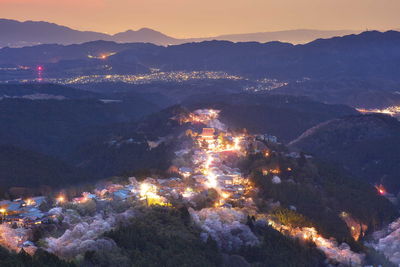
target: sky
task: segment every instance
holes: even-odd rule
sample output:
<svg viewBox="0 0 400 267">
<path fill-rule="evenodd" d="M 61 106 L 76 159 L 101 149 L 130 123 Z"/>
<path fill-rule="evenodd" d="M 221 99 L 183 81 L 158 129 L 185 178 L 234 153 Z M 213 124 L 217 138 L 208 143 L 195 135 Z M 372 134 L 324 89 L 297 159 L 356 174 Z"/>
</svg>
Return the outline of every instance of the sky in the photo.
<svg viewBox="0 0 400 267">
<path fill-rule="evenodd" d="M 0 18 L 14 19 L 22 21 L 29 20 L 52 22 L 80 30 L 90 30 L 109 33 L 115 33 L 131 29 L 135 30 L 146 27 L 158 30 L 171 36 L 179 38 L 216 36 L 222 34 L 242 33 L 302 29 L 340 30 L 344 29 L 355 30 L 375 29 L 383 30 L 400 28 L 400 0 L 0 0 Z"/>
</svg>

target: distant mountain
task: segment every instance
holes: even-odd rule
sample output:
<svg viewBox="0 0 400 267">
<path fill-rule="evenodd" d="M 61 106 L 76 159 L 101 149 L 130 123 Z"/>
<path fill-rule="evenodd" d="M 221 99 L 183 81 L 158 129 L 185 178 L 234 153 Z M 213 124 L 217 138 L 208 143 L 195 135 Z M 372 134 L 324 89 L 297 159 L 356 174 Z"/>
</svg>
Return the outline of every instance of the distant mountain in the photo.
<svg viewBox="0 0 400 267">
<path fill-rule="evenodd" d="M 21 22 L 13 20 L 0 19 L 0 34 L 1 38 L 0 42 L 0 46 L 7 46 L 16 47 L 27 46 L 50 43 L 66 44 L 81 43 L 96 40 L 106 40 L 110 37 L 106 34 L 87 31 L 78 31 L 52 23 L 31 21 Z"/>
<path fill-rule="evenodd" d="M 398 155 L 400 150 L 400 122 L 395 119 L 385 115 L 378 115 L 365 115 L 351 116 L 332 120 L 318 125 L 308 130 L 298 138 L 290 143 L 290 147 L 299 149 L 305 152 L 310 153 L 318 157 L 340 165 L 355 176 L 374 184 L 384 184 L 390 192 L 397 193 L 400 189 L 400 159 Z"/>
<path fill-rule="evenodd" d="M 272 94 L 306 96 L 320 102 L 332 104 L 343 104 L 354 107 L 361 108 L 383 108 L 391 106 L 400 106 L 400 95 L 398 91 L 400 87 L 400 83 L 391 81 L 380 80 L 356 79 L 337 79 L 323 80 L 312 80 L 290 83 L 276 90 L 271 91 Z"/>
<path fill-rule="evenodd" d="M 384 33 L 375 31 L 353 35 L 328 39 L 319 39 L 304 45 L 295 45 L 278 42 L 272 42 L 263 44 L 254 42 L 240 43 L 234 43 L 226 41 L 207 41 L 199 43 L 190 43 L 165 47 L 140 43 L 124 44 L 102 41 L 91 42 L 78 45 L 44 45 L 21 48 L 6 48 L 0 49 L 0 65 L 17 68 L 20 64 L 35 67 L 40 64 L 47 64 L 45 73 L 49 76 L 65 75 L 102 74 L 117 74 L 149 72 L 151 68 L 163 71 L 185 71 L 200 70 L 221 71 L 260 78 L 268 77 L 284 80 L 301 80 L 307 77 L 316 80 L 343 79 L 378 80 L 400 80 L 400 32 L 390 31 Z M 24 73 L 25 69 L 18 72 L 0 68 L 0 72 Z M 6 77 L 8 73 L 0 73 L 1 78 Z"/>
<path fill-rule="evenodd" d="M 236 42 L 245 42 L 252 41 L 261 42 L 278 41 L 294 43 L 305 43 L 320 38 L 327 38 L 335 36 L 342 36 L 347 34 L 356 33 L 356 31 L 344 30 L 333 31 L 311 30 L 294 30 L 271 32 L 250 33 L 242 34 L 222 35 L 213 37 L 180 39 L 171 37 L 157 31 L 147 28 L 143 28 L 136 31 L 130 30 L 112 35 L 90 31 L 80 31 L 52 23 L 37 21 L 29 21 L 21 22 L 14 20 L 4 19 L 0 19 L 0 47 L 19 47 L 36 45 L 41 44 L 72 44 L 100 40 L 120 42 L 140 42 L 151 43 L 159 45 L 172 45 L 181 44 L 189 42 L 197 42 L 209 40 L 226 40 Z"/>
<path fill-rule="evenodd" d="M 269 32 L 249 33 L 241 34 L 221 35 L 210 39 L 221 40 L 227 40 L 235 42 L 245 42 L 252 41 L 264 43 L 274 41 L 286 42 L 294 44 L 308 43 L 309 42 L 321 38 L 330 38 L 336 36 L 342 36 L 346 35 L 359 33 L 361 31 L 347 30 L 321 30 L 301 29 L 296 30 L 292 30 Z"/>
<path fill-rule="evenodd" d="M 168 36 L 150 29 L 144 28 L 137 31 L 130 30 L 112 35 L 97 32 L 87 31 L 79 31 L 52 23 L 37 21 L 29 21 L 21 22 L 14 20 L 0 19 L 0 34 L 1 38 L 0 43 L 0 47 L 16 47 L 29 46 L 41 44 L 64 44 L 64 45 L 81 43 L 99 40 L 121 42 L 139 42 L 152 43 L 160 45 L 165 45 L 185 42 Z"/>
<path fill-rule="evenodd" d="M 137 56 L 141 63 L 164 71 L 177 70 L 205 70 L 220 71 L 259 78 L 269 77 L 281 80 L 298 81 L 307 78 L 321 80 L 355 78 L 365 80 L 393 80 L 398 81 L 400 76 L 400 32 L 390 31 L 384 33 L 375 31 L 353 35 L 328 39 L 319 39 L 304 45 L 293 45 L 285 43 L 273 42 L 262 44 L 253 42 L 241 43 L 234 43 L 226 41 L 210 41 L 198 43 L 189 43 L 160 49 L 157 53 Z M 136 52 L 124 51 L 125 56 L 129 55 L 133 58 Z"/>
<path fill-rule="evenodd" d="M 161 51 L 161 54 L 151 58 L 153 62 L 167 70 L 205 70 L 218 70 L 252 76 L 276 78 L 284 80 L 300 80 L 306 77 L 313 79 L 331 79 L 350 78 L 384 80 L 399 80 L 400 74 L 400 32 L 392 31 L 384 32 L 371 31 L 355 35 L 350 35 L 328 39 L 319 39 L 304 45 L 291 45 L 286 43 L 272 42 L 263 44 L 257 43 L 234 43 L 223 41 L 214 41 L 198 43 L 191 43 L 169 47 Z"/>
<path fill-rule="evenodd" d="M 384 32 L 370 31 L 355 35 L 349 35 L 327 39 L 319 39 L 307 44 L 299 45 L 278 42 L 260 43 L 253 42 L 237 43 L 226 41 L 206 41 L 198 43 L 189 43 L 165 47 L 147 43 L 129 43 L 121 44 L 109 41 L 96 41 L 82 44 L 66 45 L 43 45 L 21 48 L 0 48 L 0 80 L 14 80 L 33 79 L 38 77 L 37 66 L 44 66 L 42 78 L 78 77 L 83 75 L 148 74 L 157 71 L 163 72 L 178 71 L 220 71 L 248 78 L 253 81 L 272 78 L 289 83 L 271 92 L 274 93 L 309 96 L 318 101 L 343 104 L 359 107 L 373 108 L 399 104 L 400 66 L 400 32 L 392 31 Z M 182 96 L 181 92 L 174 91 L 174 96 Z"/>
<path fill-rule="evenodd" d="M 182 42 L 182 40 L 170 37 L 160 32 L 147 28 L 143 28 L 141 29 L 136 31 L 130 30 L 116 34 L 111 37 L 111 40 L 122 43 L 139 42 L 158 44 L 165 45 L 172 44 L 176 44 Z"/>
<path fill-rule="evenodd" d="M 19 48 L 7 48 L 0 49 L 0 65 L 13 64 L 21 64 L 28 65 L 35 64 L 58 63 L 61 61 L 86 60 L 97 61 L 104 62 L 100 60 L 102 55 L 108 56 L 111 53 L 116 53 L 129 50 L 133 53 L 142 53 L 153 48 L 158 50 L 161 48 L 152 44 L 134 43 L 129 43 L 121 44 L 109 41 L 93 41 L 88 43 L 67 45 L 50 44 Z"/>
</svg>

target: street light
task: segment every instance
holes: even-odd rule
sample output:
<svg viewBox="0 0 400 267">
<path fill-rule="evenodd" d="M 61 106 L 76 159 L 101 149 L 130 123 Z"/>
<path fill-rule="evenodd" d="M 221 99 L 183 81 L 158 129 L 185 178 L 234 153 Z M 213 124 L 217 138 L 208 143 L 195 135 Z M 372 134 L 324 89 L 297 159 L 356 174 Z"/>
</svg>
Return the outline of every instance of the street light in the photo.
<svg viewBox="0 0 400 267">
<path fill-rule="evenodd" d="M 1 218 L 3 221 L 5 219 L 6 209 L 4 208 L 0 208 Z"/>
<path fill-rule="evenodd" d="M 63 203 L 65 200 L 66 199 L 62 196 L 59 196 L 57 199 L 58 202 Z"/>
</svg>

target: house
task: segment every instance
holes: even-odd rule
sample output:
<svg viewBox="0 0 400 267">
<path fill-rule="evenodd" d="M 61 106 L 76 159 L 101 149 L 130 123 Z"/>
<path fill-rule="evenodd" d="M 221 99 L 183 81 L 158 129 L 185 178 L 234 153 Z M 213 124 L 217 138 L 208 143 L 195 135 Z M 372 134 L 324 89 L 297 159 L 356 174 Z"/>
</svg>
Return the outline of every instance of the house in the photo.
<svg viewBox="0 0 400 267">
<path fill-rule="evenodd" d="M 262 135 L 257 135 L 256 138 L 257 140 L 273 143 L 278 143 L 278 138 L 275 136 L 267 134 L 260 134 Z"/>
<path fill-rule="evenodd" d="M 26 241 L 22 243 L 22 247 L 25 247 L 34 246 L 36 245 L 32 242 L 30 241 Z"/>
<path fill-rule="evenodd" d="M 192 178 L 198 183 L 203 184 L 206 182 L 207 182 L 207 178 L 203 175 L 197 175 Z"/>
<path fill-rule="evenodd" d="M 46 197 L 44 196 L 37 196 L 39 197 L 34 197 L 30 199 L 33 201 L 33 206 L 38 207 L 44 203 L 46 202 Z"/>
<path fill-rule="evenodd" d="M 193 170 L 190 168 L 186 167 L 183 167 L 179 168 L 179 173 L 183 176 L 187 178 L 188 177 L 193 173 Z"/>
<path fill-rule="evenodd" d="M 222 175 L 217 177 L 219 183 L 223 186 L 228 185 L 232 185 L 233 183 L 233 177 L 225 175 Z"/>
<path fill-rule="evenodd" d="M 201 139 L 207 141 L 213 141 L 214 139 L 215 129 L 213 128 L 203 128 L 201 135 Z"/>
<path fill-rule="evenodd" d="M 44 213 L 38 209 L 34 208 L 30 209 L 26 212 L 19 215 L 22 217 L 26 220 L 30 220 L 32 221 L 43 218 L 45 215 L 45 213 Z"/>
<path fill-rule="evenodd" d="M 22 204 L 21 202 L 11 202 L 6 209 L 8 213 L 16 213 L 21 212 Z"/>
<path fill-rule="evenodd" d="M 123 189 L 113 192 L 113 198 L 119 200 L 124 200 L 128 199 L 131 195 L 131 191 L 126 189 Z"/>
<path fill-rule="evenodd" d="M 16 214 L 17 215 L 7 215 L 3 220 L 3 222 L 12 225 L 16 225 L 18 227 L 23 227 L 24 225 L 24 221 L 22 217 L 20 215 Z"/>
<path fill-rule="evenodd" d="M 98 197 L 94 194 L 92 194 L 87 192 L 83 192 L 82 195 L 82 197 L 78 197 L 73 199 L 73 203 L 76 204 L 83 203 L 89 200 L 90 199 L 95 199 Z"/>
<path fill-rule="evenodd" d="M 13 202 L 8 200 L 3 200 L 1 201 L 0 202 L 0 207 L 4 207 L 3 208 L 10 206 L 9 205 Z"/>
</svg>

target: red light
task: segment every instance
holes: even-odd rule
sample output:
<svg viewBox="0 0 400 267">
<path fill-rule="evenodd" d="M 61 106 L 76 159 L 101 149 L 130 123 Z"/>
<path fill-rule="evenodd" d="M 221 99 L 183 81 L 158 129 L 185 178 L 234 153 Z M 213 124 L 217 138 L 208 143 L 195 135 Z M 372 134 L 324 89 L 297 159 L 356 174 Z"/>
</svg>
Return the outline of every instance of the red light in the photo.
<svg viewBox="0 0 400 267">
<path fill-rule="evenodd" d="M 378 185 L 380 186 L 375 186 L 379 194 L 384 195 L 386 194 L 386 191 L 384 187 L 382 186 L 384 185 Z"/>
<path fill-rule="evenodd" d="M 37 69 L 38 71 L 42 71 L 43 69 L 43 67 L 42 66 L 38 66 Z"/>
</svg>

